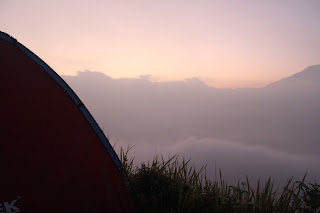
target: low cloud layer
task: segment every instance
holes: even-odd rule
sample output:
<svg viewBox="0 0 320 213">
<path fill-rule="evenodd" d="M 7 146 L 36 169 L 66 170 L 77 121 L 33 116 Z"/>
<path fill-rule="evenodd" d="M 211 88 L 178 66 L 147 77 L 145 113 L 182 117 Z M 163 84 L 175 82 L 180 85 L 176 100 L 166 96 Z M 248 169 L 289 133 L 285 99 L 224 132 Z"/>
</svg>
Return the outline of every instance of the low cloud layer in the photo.
<svg viewBox="0 0 320 213">
<path fill-rule="evenodd" d="M 320 95 L 320 78 L 317 73 L 320 73 L 320 66 L 313 66 L 296 75 L 260 89 L 241 89 L 231 90 L 210 88 L 196 78 L 183 81 L 152 83 L 147 76 L 136 79 L 113 79 L 101 73 L 88 71 L 79 72 L 77 76 L 62 76 L 75 91 L 93 115 L 107 136 L 111 139 L 111 143 L 120 146 L 135 145 L 132 153 L 138 161 L 151 160 L 155 152 L 166 155 L 179 153 L 187 158 L 191 158 L 198 165 L 207 165 L 207 174 L 214 179 L 215 175 L 215 167 L 221 168 L 227 179 L 234 181 L 246 175 L 254 179 L 272 176 L 281 181 L 291 176 L 302 177 L 307 170 L 310 180 L 319 182 L 320 173 L 317 168 L 320 157 L 320 132 L 318 128 L 320 124 Z"/>
</svg>

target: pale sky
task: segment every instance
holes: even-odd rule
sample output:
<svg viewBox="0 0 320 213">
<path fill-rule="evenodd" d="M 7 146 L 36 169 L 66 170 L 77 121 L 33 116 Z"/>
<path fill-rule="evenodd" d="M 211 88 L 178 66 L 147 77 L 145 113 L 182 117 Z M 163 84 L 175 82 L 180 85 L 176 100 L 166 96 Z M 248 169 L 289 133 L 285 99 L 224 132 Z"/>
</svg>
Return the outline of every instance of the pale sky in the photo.
<svg viewBox="0 0 320 213">
<path fill-rule="evenodd" d="M 206 0 L 115 0 L 111 1 L 105 0 L 82 1 L 78 0 L 57 0 L 53 1 L 41 0 L 0 0 L 0 30 L 10 34 L 40 57 L 60 75 L 75 75 L 78 71 L 89 70 L 102 72 L 114 78 L 136 78 L 142 75 L 151 75 L 154 81 L 169 81 L 197 77 L 210 86 L 222 88 L 259 87 L 301 71 L 308 66 L 320 63 L 320 0 L 270 0 L 266 1 L 248 0 L 212 1 Z"/>
</svg>

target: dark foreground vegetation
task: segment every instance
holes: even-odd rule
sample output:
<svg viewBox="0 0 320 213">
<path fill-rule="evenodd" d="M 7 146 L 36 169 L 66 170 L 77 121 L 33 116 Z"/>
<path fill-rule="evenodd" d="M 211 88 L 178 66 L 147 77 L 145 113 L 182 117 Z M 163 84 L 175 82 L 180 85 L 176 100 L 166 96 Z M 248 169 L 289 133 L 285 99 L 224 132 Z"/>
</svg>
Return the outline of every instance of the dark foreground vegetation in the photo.
<svg viewBox="0 0 320 213">
<path fill-rule="evenodd" d="M 196 171 L 194 166 L 190 164 L 190 160 L 180 159 L 178 155 L 170 157 L 166 160 L 161 156 L 155 156 L 152 162 L 144 163 L 134 168 L 133 164 L 134 158 L 129 158 L 128 154 L 130 147 L 126 150 L 121 149 L 120 156 L 124 169 L 125 179 L 139 212 L 170 213 L 191 213 L 195 212 L 199 213 L 214 212 L 262 212 L 320 212 L 320 185 L 316 183 L 305 183 L 305 177 L 300 181 L 294 181 L 291 177 L 282 189 L 275 189 L 273 182 L 270 178 L 263 184 L 258 182 L 255 188 L 250 185 L 248 178 L 244 182 L 240 182 L 235 186 L 228 185 L 223 179 L 220 171 L 220 181 L 212 181 L 208 179 L 205 174 L 205 166 Z"/>
</svg>

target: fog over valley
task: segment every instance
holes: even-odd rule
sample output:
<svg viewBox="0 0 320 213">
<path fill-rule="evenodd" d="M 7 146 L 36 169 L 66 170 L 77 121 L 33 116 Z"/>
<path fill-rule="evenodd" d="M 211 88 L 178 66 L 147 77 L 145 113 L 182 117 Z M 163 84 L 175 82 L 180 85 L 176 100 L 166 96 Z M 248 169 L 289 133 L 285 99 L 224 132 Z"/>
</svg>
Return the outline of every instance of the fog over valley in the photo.
<svg viewBox="0 0 320 213">
<path fill-rule="evenodd" d="M 114 79 L 102 73 L 89 71 L 78 72 L 77 76 L 62 76 L 83 102 L 92 114 L 112 144 L 116 144 L 115 150 L 118 151 L 120 146 L 134 145 L 131 154 L 138 162 L 152 160 L 155 153 L 162 154 L 166 157 L 170 154 L 179 154 L 187 159 L 191 158 L 196 165 L 207 165 L 207 174 L 214 180 L 216 168 L 221 168 L 225 179 L 233 182 L 248 175 L 254 182 L 259 178 L 264 179 L 270 176 L 277 181 L 283 182 L 293 175 L 298 180 L 308 171 L 308 181 L 315 182 L 320 182 L 320 130 L 320 65 L 315 65 L 307 68 L 301 72 L 260 88 L 230 89 L 219 89 L 207 86 L 200 80 L 195 78 L 171 82 L 152 82 L 149 77 Z"/>
</svg>

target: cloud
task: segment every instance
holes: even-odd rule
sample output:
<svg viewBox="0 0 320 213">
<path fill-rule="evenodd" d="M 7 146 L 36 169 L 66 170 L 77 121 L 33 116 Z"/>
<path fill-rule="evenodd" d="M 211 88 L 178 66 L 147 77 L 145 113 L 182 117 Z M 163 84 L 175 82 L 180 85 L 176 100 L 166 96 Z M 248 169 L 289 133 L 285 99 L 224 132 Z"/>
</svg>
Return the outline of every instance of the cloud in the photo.
<svg viewBox="0 0 320 213">
<path fill-rule="evenodd" d="M 93 115 L 112 143 L 124 146 L 129 145 L 135 145 L 133 153 L 138 160 L 151 160 L 155 152 L 176 154 L 177 153 L 190 157 L 199 164 L 210 164 L 208 174 L 213 177 L 213 164 L 223 169 L 224 173 L 231 179 L 238 178 L 242 175 L 248 175 L 255 178 L 273 176 L 286 178 L 291 175 L 300 176 L 309 170 L 311 179 L 319 176 L 315 161 L 319 163 L 320 135 L 317 129 L 320 124 L 320 116 L 318 112 L 320 105 L 319 93 L 320 87 L 313 84 L 309 88 L 306 80 L 301 86 L 289 83 L 290 79 L 277 85 L 259 89 L 217 89 L 206 86 L 202 81 L 196 78 L 173 82 L 152 82 L 152 76 L 142 76 L 138 78 L 129 78 L 115 79 L 98 72 L 79 72 L 77 76 L 62 76 L 76 92 Z"/>
</svg>

